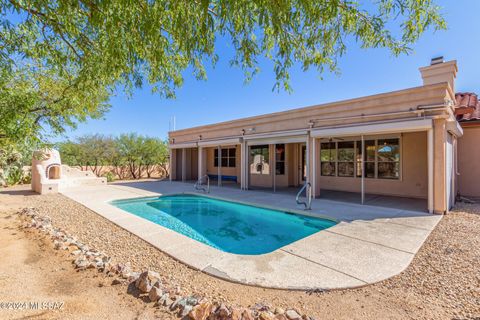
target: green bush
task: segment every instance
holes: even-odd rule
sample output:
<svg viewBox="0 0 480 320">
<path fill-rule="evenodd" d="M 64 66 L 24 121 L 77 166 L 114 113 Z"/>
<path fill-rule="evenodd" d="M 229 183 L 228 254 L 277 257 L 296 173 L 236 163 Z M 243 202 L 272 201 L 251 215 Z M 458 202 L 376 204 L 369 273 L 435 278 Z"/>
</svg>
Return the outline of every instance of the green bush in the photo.
<svg viewBox="0 0 480 320">
<path fill-rule="evenodd" d="M 108 173 L 104 174 L 104 178 L 105 177 L 107 178 L 107 182 L 113 182 L 115 179 L 115 175 L 111 172 L 106 172 Z"/>
</svg>

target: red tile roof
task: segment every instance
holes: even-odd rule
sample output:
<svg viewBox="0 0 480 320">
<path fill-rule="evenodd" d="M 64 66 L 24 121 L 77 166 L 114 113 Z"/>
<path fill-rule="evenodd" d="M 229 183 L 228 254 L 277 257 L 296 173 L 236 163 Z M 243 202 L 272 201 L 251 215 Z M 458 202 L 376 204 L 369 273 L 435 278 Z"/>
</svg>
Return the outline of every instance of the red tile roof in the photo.
<svg viewBox="0 0 480 320">
<path fill-rule="evenodd" d="M 473 93 L 458 93 L 454 96 L 456 97 L 455 114 L 459 122 L 462 122 L 474 120 L 480 120 L 480 101 L 478 98 L 477 94 Z"/>
</svg>

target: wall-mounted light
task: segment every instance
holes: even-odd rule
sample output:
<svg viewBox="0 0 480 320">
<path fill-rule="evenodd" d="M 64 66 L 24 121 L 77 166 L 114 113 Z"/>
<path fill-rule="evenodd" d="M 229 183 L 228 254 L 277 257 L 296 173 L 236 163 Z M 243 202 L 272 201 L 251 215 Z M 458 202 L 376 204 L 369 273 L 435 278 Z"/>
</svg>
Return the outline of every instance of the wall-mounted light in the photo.
<svg viewBox="0 0 480 320">
<path fill-rule="evenodd" d="M 199 140 L 202 140 L 202 135 L 199 135 Z"/>
<path fill-rule="evenodd" d="M 245 129 L 242 129 L 241 132 L 242 132 L 242 136 L 245 135 Z"/>
</svg>

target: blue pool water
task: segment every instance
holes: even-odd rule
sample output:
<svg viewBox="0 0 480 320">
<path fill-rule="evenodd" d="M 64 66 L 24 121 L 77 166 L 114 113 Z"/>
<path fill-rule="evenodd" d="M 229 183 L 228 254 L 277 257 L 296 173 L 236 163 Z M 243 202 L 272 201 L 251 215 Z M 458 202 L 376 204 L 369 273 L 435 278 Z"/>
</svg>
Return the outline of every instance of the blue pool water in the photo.
<svg viewBox="0 0 480 320">
<path fill-rule="evenodd" d="M 254 255 L 267 253 L 322 230 L 337 224 L 330 220 L 297 215 L 284 212 L 226 201 L 195 195 L 173 195 L 153 198 L 146 198 L 130 200 L 120 200 L 112 201 L 113 205 L 124 210 L 223 251 L 238 254 Z"/>
</svg>

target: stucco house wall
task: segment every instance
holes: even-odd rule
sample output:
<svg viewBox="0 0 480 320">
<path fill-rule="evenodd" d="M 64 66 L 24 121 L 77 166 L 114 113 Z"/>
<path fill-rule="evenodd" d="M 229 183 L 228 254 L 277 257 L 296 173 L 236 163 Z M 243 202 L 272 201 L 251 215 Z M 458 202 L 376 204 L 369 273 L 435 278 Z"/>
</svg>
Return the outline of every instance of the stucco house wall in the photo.
<svg viewBox="0 0 480 320">
<path fill-rule="evenodd" d="M 458 141 L 458 171 L 459 175 L 458 180 L 458 186 L 460 194 L 467 197 L 480 197 L 480 148 L 476 147 L 480 139 L 480 125 L 473 127 L 463 127 L 464 134 Z"/>
</svg>

